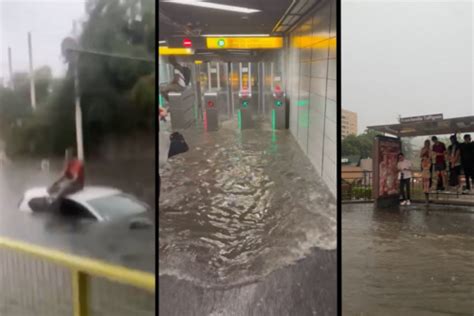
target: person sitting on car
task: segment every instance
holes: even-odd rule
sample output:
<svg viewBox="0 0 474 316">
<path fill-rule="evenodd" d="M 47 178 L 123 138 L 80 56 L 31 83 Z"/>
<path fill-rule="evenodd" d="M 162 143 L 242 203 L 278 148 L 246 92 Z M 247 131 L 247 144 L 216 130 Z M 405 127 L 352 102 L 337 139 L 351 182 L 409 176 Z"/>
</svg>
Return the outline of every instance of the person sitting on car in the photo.
<svg viewBox="0 0 474 316">
<path fill-rule="evenodd" d="M 73 148 L 68 148 L 66 151 L 66 165 L 61 177 L 48 188 L 48 193 L 51 199 L 50 201 L 53 202 L 58 200 L 62 197 L 66 195 L 72 194 L 81 190 L 84 188 L 84 169 L 83 162 L 79 159 L 75 157 Z"/>
</svg>

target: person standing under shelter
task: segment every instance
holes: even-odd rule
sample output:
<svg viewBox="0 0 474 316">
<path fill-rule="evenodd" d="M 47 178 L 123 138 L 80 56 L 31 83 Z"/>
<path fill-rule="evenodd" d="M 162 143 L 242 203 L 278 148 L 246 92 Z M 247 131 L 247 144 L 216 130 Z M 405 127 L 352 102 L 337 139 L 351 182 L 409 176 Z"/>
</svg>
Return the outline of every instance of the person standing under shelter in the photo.
<svg viewBox="0 0 474 316">
<path fill-rule="evenodd" d="M 430 147 L 430 140 L 428 139 L 424 141 L 424 146 L 422 149 L 420 153 L 421 162 L 422 176 L 423 191 L 425 195 L 426 204 L 427 203 L 429 202 L 429 192 L 432 182 L 431 184 L 432 176 L 432 155 Z"/>
<path fill-rule="evenodd" d="M 429 175 L 428 180 L 429 180 L 428 184 L 429 184 L 428 188 L 430 189 L 432 186 L 432 176 L 433 164 L 432 162 L 433 154 L 431 150 L 430 144 L 430 140 L 426 139 L 422 148 L 420 152 L 421 164 L 421 169 L 424 170 L 423 167 L 423 161 L 426 160 L 429 162 Z"/>
<path fill-rule="evenodd" d="M 435 159 L 435 169 L 437 180 L 438 185 L 437 186 L 437 190 L 445 190 L 446 184 L 447 184 L 446 177 L 446 167 L 447 169 L 446 162 L 446 147 L 444 143 L 440 142 L 436 136 L 432 136 L 432 140 L 434 143 L 432 147 L 433 154 Z M 441 184 L 439 181 L 441 178 Z"/>
<path fill-rule="evenodd" d="M 411 176 L 412 165 L 411 161 L 405 158 L 403 153 L 398 153 L 398 159 L 397 168 L 399 172 L 398 177 L 400 181 L 400 192 L 402 196 L 402 200 L 401 205 L 411 205 L 410 196 L 410 185 L 412 174 Z"/>
<path fill-rule="evenodd" d="M 461 160 L 459 143 L 455 134 L 449 137 L 451 144 L 448 148 L 449 168 L 450 171 L 449 176 L 449 185 L 453 187 L 458 191 L 460 187 Z"/>
<path fill-rule="evenodd" d="M 461 164 L 464 174 L 466 185 L 464 189 L 463 193 L 469 193 L 471 190 L 471 180 L 474 185 L 474 143 L 471 142 L 471 138 L 470 134 L 465 134 L 463 138 L 464 142 L 460 144 L 461 154 Z"/>
</svg>

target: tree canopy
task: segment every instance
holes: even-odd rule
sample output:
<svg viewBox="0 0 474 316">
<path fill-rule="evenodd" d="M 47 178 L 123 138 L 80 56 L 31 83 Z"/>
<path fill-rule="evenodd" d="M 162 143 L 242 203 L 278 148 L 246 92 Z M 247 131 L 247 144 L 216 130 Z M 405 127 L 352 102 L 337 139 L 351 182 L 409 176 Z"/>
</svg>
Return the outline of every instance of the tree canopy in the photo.
<svg viewBox="0 0 474 316">
<path fill-rule="evenodd" d="M 372 158 L 372 154 L 374 138 L 379 133 L 372 131 L 366 131 L 365 133 L 358 135 L 349 135 L 342 140 L 341 147 L 341 156 L 349 156 L 356 155 L 362 158 L 368 158 L 368 157 Z"/>
<path fill-rule="evenodd" d="M 83 114 L 84 144 L 88 153 L 100 145 L 104 136 L 110 134 L 122 134 L 140 130 L 149 131 L 152 126 L 155 102 L 154 98 L 155 84 L 154 64 L 122 58 L 101 56 L 92 54 L 81 54 L 78 66 L 79 74 L 81 105 Z M 73 70 L 70 66 L 64 79 L 58 80 L 52 78 L 51 68 L 44 66 L 35 70 L 35 80 L 37 111 L 33 112 L 30 103 L 29 75 L 25 73 L 15 73 L 13 79 L 14 88 L 0 88 L 0 132 L 6 140 L 7 150 L 10 154 L 33 153 L 41 154 L 50 153 L 62 153 L 65 147 L 75 144 L 74 98 Z M 82 26 L 82 32 L 77 40 L 82 49 L 117 55 L 139 57 L 153 59 L 156 47 L 155 40 L 155 0 L 87 0 L 86 5 L 87 17 Z"/>
<path fill-rule="evenodd" d="M 341 156 L 351 156 L 353 155 L 358 156 L 361 158 L 373 158 L 373 150 L 374 138 L 380 133 L 373 131 L 367 131 L 364 133 L 356 136 L 354 135 L 350 135 L 343 139 L 341 143 Z M 409 160 L 414 158 L 414 151 L 412 142 L 410 138 L 402 139 L 402 151 Z"/>
</svg>

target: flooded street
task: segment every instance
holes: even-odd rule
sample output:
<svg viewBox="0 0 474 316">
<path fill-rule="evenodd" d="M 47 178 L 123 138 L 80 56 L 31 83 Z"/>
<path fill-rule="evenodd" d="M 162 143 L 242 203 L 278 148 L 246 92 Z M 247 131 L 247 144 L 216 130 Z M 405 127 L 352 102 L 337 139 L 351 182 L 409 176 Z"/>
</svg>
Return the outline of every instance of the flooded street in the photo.
<svg viewBox="0 0 474 316">
<path fill-rule="evenodd" d="M 193 131 L 184 134 L 190 146 L 190 152 L 172 158 L 164 170 L 160 171 L 162 178 L 160 202 L 159 234 L 160 282 L 160 299 L 168 300 L 186 296 L 192 300 L 200 300 L 207 296 L 212 296 L 199 306 L 187 306 L 188 311 L 198 308 L 203 313 L 218 313 L 214 315 L 233 315 L 256 314 L 258 310 L 265 315 L 277 311 L 282 299 L 277 290 L 283 295 L 293 286 L 299 287 L 298 291 L 287 297 L 286 309 L 301 315 L 310 315 L 314 312 L 325 313 L 329 310 L 335 310 L 336 298 L 336 211 L 335 200 L 313 168 L 288 131 L 272 131 L 263 126 L 259 129 L 238 132 L 233 122 L 228 122 L 216 133 Z M 160 304 L 160 311 L 167 315 L 180 315 L 175 304 Z M 313 295 L 316 306 L 296 306 L 295 302 L 307 299 L 305 295 Z M 314 289 L 308 289 L 315 284 L 308 284 L 308 280 L 318 280 L 322 282 Z M 321 304 L 316 297 L 326 296 L 325 302 Z M 266 306 L 259 299 L 274 301 Z M 177 290 L 187 286 L 182 284 L 189 284 L 188 291 Z M 272 282 L 279 285 L 276 289 Z"/>
<path fill-rule="evenodd" d="M 385 210 L 374 210 L 373 204 L 345 204 L 342 208 L 342 276 L 343 280 L 342 301 L 344 315 L 474 315 L 474 207 L 432 205 L 428 206 L 415 204 L 401 209 Z"/>
<path fill-rule="evenodd" d="M 155 265 L 155 234 L 154 229 L 139 231 L 130 231 L 126 222 L 108 223 L 94 223 L 84 226 L 80 226 L 66 223 L 53 216 L 46 214 L 33 215 L 24 213 L 18 211 L 18 204 L 24 191 L 35 186 L 47 186 L 59 177 L 64 163 L 58 159 L 50 162 L 50 170 L 41 170 L 40 160 L 15 160 L 7 165 L 0 166 L 0 235 L 24 241 L 64 250 L 74 253 L 153 272 Z M 124 161 L 104 162 L 90 161 L 86 162 L 86 185 L 99 185 L 115 187 L 132 194 L 149 204 L 153 210 L 150 216 L 154 218 L 155 204 L 155 168 L 153 160 L 145 161 Z"/>
<path fill-rule="evenodd" d="M 31 187 L 48 185 L 58 177 L 62 169 L 62 160 L 51 161 L 50 171 L 40 169 L 40 160 L 19 160 L 0 167 L 0 236 L 69 253 L 155 274 L 155 227 L 141 230 L 129 230 L 127 219 L 114 222 L 81 224 L 70 222 L 50 214 L 29 214 L 18 211 L 17 206 L 23 192 Z M 11 284 L 15 286 L 2 287 L 0 295 L 0 315 L 59 315 L 67 315 L 72 313 L 70 271 L 53 264 L 37 260 L 22 253 L 0 248 L 0 285 Z M 86 185 L 100 185 L 116 187 L 134 195 L 146 202 L 155 210 L 154 160 L 144 161 L 86 162 Z M 113 302 L 113 315 L 154 315 L 155 306 L 152 294 L 132 287 L 120 286 L 99 278 L 91 277 L 91 290 L 94 296 L 91 302 L 91 315 L 104 315 L 104 306 Z M 118 297 L 129 297 L 125 300 L 119 300 Z"/>
</svg>

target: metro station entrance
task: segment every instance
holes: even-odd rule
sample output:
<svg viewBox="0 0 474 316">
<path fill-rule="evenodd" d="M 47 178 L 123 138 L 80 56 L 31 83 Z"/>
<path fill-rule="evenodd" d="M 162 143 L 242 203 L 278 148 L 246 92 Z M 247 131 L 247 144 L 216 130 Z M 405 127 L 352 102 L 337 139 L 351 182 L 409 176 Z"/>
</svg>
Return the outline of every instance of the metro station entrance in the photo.
<svg viewBox="0 0 474 316">
<path fill-rule="evenodd" d="M 274 56 L 269 57 L 263 56 L 256 58 L 237 58 L 231 54 L 224 54 L 219 56 L 206 56 L 206 60 L 201 60 L 199 56 L 192 58 L 188 56 L 178 56 L 178 62 L 192 71 L 192 78 L 189 89 L 194 91 L 195 97 L 193 104 L 193 109 L 195 124 L 189 124 L 185 126 L 204 126 L 206 130 L 216 131 L 221 123 L 231 124 L 235 123 L 235 128 L 255 128 L 255 121 L 275 129 L 283 129 L 288 128 L 287 116 L 288 112 L 284 91 L 282 71 L 283 67 L 281 59 L 273 60 Z M 173 79 L 173 70 L 166 60 L 167 56 L 161 56 L 160 61 L 160 86 Z M 160 96 L 160 106 L 170 107 L 171 105 Z M 282 53 L 278 52 L 277 57 Z"/>
</svg>

